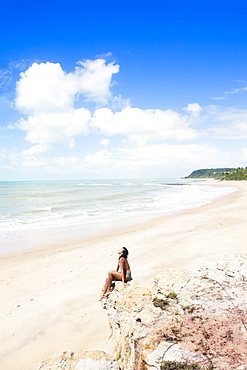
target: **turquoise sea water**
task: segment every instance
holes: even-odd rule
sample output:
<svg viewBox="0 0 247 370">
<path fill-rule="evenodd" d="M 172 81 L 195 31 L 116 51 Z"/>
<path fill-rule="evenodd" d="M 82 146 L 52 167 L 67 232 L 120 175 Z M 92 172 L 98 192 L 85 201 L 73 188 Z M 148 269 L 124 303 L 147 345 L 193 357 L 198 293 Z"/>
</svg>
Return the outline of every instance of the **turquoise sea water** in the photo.
<svg viewBox="0 0 247 370">
<path fill-rule="evenodd" d="M 87 234 L 94 234 L 102 230 L 102 224 L 113 225 L 115 221 L 120 225 L 131 224 L 179 211 L 183 209 L 196 207 L 208 203 L 235 190 L 230 187 L 205 186 L 199 181 L 183 179 L 128 179 L 126 180 L 97 180 L 18 182 L 0 182 L 0 239 L 2 251 L 6 252 L 6 246 L 8 242 L 19 241 L 33 237 L 39 232 L 45 233 L 60 229 L 70 232 L 70 228 L 78 227 L 87 231 Z"/>
</svg>

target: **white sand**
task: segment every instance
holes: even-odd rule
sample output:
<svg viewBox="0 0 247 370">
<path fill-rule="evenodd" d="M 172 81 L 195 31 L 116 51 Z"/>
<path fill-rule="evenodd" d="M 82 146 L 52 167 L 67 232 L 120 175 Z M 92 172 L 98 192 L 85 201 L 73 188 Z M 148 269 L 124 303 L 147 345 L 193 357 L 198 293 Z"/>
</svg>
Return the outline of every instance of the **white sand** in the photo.
<svg viewBox="0 0 247 370">
<path fill-rule="evenodd" d="M 108 328 L 107 315 L 98 301 L 106 274 L 109 269 L 115 269 L 117 264 L 117 249 L 124 244 L 130 251 L 129 261 L 132 269 L 134 279 L 151 288 L 154 276 L 161 271 L 171 267 L 175 267 L 196 270 L 203 262 L 214 261 L 225 255 L 237 252 L 246 252 L 247 208 L 247 182 L 216 183 L 220 186 L 234 186 L 240 190 L 219 200 L 196 209 L 188 210 L 172 216 L 163 217 L 149 222 L 113 231 L 104 235 L 92 237 L 82 241 L 68 245 L 47 245 L 27 251 L 4 256 L 0 260 L 1 267 L 0 278 L 1 287 L 0 302 L 1 311 L 0 316 L 0 358 L 1 370 L 35 370 L 43 359 L 56 355 L 65 349 L 104 349 L 107 338 Z"/>
</svg>

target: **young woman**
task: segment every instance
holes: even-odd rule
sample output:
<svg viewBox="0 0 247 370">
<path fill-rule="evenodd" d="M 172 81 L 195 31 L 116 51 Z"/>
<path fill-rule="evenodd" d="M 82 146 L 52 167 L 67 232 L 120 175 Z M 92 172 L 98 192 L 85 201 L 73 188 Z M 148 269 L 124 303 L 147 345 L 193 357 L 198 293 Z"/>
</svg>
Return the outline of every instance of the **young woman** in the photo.
<svg viewBox="0 0 247 370">
<path fill-rule="evenodd" d="M 111 291 L 111 286 L 113 281 L 121 281 L 124 283 L 126 283 L 132 280 L 130 267 L 127 259 L 128 255 L 128 250 L 124 247 L 119 250 L 118 251 L 119 256 L 117 270 L 115 271 L 111 270 L 108 272 L 108 276 L 106 279 L 105 285 L 104 286 L 103 293 L 100 299 L 105 298 Z"/>
</svg>

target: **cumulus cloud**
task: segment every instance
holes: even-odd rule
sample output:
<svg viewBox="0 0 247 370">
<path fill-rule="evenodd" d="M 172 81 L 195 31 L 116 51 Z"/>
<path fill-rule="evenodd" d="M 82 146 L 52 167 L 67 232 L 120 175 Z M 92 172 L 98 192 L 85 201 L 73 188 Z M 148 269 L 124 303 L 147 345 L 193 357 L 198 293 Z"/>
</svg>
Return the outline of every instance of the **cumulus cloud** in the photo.
<svg viewBox="0 0 247 370">
<path fill-rule="evenodd" d="M 16 92 L 17 96 L 15 100 L 16 108 L 23 113 L 30 114 L 43 113 L 66 112 L 73 104 L 77 92 L 76 83 L 73 74 L 66 74 L 58 63 L 54 64 L 48 62 L 39 64 L 35 63 L 25 72 L 20 73 L 21 78 L 17 83 Z"/>
<path fill-rule="evenodd" d="M 195 168 L 222 166 L 232 166 L 247 157 L 247 149 L 234 155 L 219 150 L 211 144 L 195 142 L 197 138 L 204 139 L 247 138 L 247 110 L 231 108 L 221 108 L 215 105 L 203 107 L 198 102 L 190 103 L 180 111 L 155 109 L 143 109 L 131 107 L 128 101 L 119 96 L 113 96 L 111 91 L 113 75 L 119 72 L 119 66 L 101 59 L 80 61 L 73 72 L 66 73 L 58 63 L 35 63 L 21 74 L 16 89 L 15 107 L 23 116 L 12 128 L 18 128 L 26 133 L 25 139 L 32 144 L 30 148 L 8 158 L 11 166 L 30 168 L 42 168 L 52 174 L 74 173 L 93 174 L 98 177 L 113 176 L 170 176 L 183 168 L 184 174 Z M 69 156 L 45 157 L 44 153 L 55 143 L 66 144 L 71 150 L 75 145 L 75 139 L 83 135 L 91 135 L 89 152 L 88 145 L 77 151 L 78 156 Z M 95 110 L 91 111 L 85 107 L 86 101 L 96 103 Z M 160 169 L 168 171 L 161 174 Z"/>
<path fill-rule="evenodd" d="M 194 117 L 198 117 L 203 110 L 203 108 L 197 103 L 190 103 L 184 108 L 184 112 L 185 111 L 190 114 Z"/>
<path fill-rule="evenodd" d="M 101 59 L 89 60 L 78 62 L 81 67 L 76 67 L 74 72 L 66 74 L 59 63 L 42 63 L 40 64 L 34 63 L 27 71 L 20 74 L 21 78 L 17 83 L 16 91 L 17 95 L 15 103 L 17 109 L 24 113 L 30 114 L 38 112 L 44 112 L 65 111 L 72 106 L 78 94 L 81 94 L 91 101 L 103 103 L 107 103 L 112 96 L 110 89 L 112 75 L 119 72 L 119 66 L 112 63 L 106 64 L 105 60 Z"/>
<path fill-rule="evenodd" d="M 182 115 L 172 110 L 163 111 L 158 109 L 149 109 L 145 110 L 137 108 L 126 107 L 122 111 L 114 113 L 108 108 L 103 108 L 96 110 L 92 119 L 91 124 L 96 132 L 110 136 L 113 135 L 118 135 L 129 136 L 129 139 L 143 142 L 143 140 L 147 141 L 149 140 L 153 141 L 168 140 L 189 140 L 197 137 L 197 133 L 193 128 L 189 127 L 190 121 L 187 115 Z"/>
<path fill-rule="evenodd" d="M 88 100 L 100 103 L 106 103 L 113 97 L 110 90 L 112 75 L 119 72 L 119 66 L 113 63 L 106 64 L 106 60 L 101 59 L 78 62 L 79 66 L 76 67 L 74 72 L 69 73 L 65 73 L 59 63 L 43 63 L 39 64 L 35 63 L 24 72 L 20 73 L 20 79 L 17 83 L 15 105 L 17 110 L 26 115 L 26 119 L 22 118 L 15 126 L 26 132 L 26 140 L 34 144 L 65 142 L 72 148 L 74 145 L 74 138 L 79 135 L 84 134 L 88 134 L 89 130 L 88 125 L 91 115 L 88 109 L 83 108 L 75 109 L 74 104 L 77 98 L 81 95 Z"/>
<path fill-rule="evenodd" d="M 58 143 L 63 143 L 67 144 L 71 149 L 74 145 L 74 137 L 83 134 L 88 134 L 88 123 L 90 119 L 91 115 L 87 109 L 82 108 L 78 109 L 72 109 L 62 113 L 38 113 L 29 116 L 26 120 L 22 119 L 18 122 L 17 127 L 26 132 L 26 140 L 34 144 L 37 143 L 47 144 Z"/>
<path fill-rule="evenodd" d="M 99 59 L 95 60 L 91 60 L 81 61 L 77 63 L 84 68 L 77 67 L 75 71 L 75 76 L 77 77 L 79 85 L 79 92 L 85 95 L 89 101 L 93 101 L 105 104 L 112 98 L 112 94 L 110 90 L 111 84 L 112 75 L 119 72 L 119 65 L 112 63 L 106 64 L 105 59 Z"/>
<path fill-rule="evenodd" d="M 16 108 L 26 116 L 17 123 L 16 127 L 26 132 L 26 140 L 33 144 L 66 143 L 70 148 L 74 147 L 76 137 L 80 135 L 97 134 L 106 136 L 121 135 L 126 144 L 139 147 L 153 143 L 172 141 L 191 141 L 203 136 L 220 137 L 246 137 L 246 122 L 247 116 L 246 111 L 220 110 L 216 105 L 203 108 L 197 103 L 190 103 L 184 108 L 182 113 L 169 109 L 165 110 L 155 109 L 144 109 L 134 108 L 129 105 L 116 112 L 109 108 L 98 108 L 92 113 L 84 107 L 75 109 L 75 102 L 80 95 L 88 100 L 100 103 L 123 101 L 121 97 L 113 97 L 111 91 L 112 75 L 119 72 L 119 64 L 109 63 L 102 59 L 80 61 L 74 71 L 69 73 L 64 72 L 59 63 L 35 63 L 24 72 L 20 73 L 20 79 L 17 83 L 15 104 Z M 210 122 L 210 129 L 202 131 L 198 125 Z M 104 141 L 102 145 L 109 145 Z"/>
</svg>

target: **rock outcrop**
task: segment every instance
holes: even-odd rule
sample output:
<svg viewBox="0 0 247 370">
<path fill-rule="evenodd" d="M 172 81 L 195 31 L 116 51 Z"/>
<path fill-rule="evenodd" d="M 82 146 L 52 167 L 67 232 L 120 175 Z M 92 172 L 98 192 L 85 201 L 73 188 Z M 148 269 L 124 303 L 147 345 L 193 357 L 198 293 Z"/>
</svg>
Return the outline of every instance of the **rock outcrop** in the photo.
<svg viewBox="0 0 247 370">
<path fill-rule="evenodd" d="M 99 351 L 66 352 L 59 356 L 43 362 L 38 370 L 70 370 L 95 369 L 106 370 L 111 369 L 130 370 L 175 369 L 173 363 L 193 365 L 195 369 L 240 370 L 247 370 L 247 254 L 236 255 L 223 258 L 216 264 L 203 265 L 197 273 L 172 269 L 158 275 L 155 279 L 152 291 L 133 281 L 128 285 L 117 283 L 112 293 L 102 302 L 103 308 L 107 310 L 110 328 L 110 334 L 106 353 Z"/>
<path fill-rule="evenodd" d="M 74 352 L 70 350 L 63 352 L 57 356 L 47 360 L 43 361 L 40 365 L 37 370 L 97 370 L 119 370 L 118 363 L 111 356 L 107 354 L 103 351 L 80 351 Z"/>
</svg>

